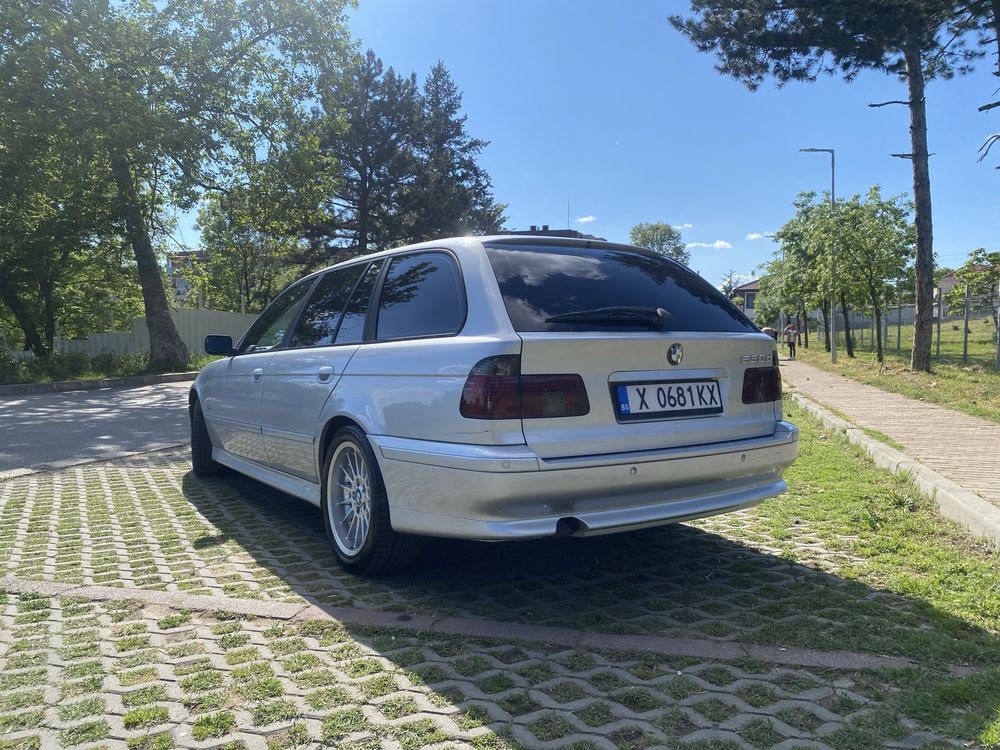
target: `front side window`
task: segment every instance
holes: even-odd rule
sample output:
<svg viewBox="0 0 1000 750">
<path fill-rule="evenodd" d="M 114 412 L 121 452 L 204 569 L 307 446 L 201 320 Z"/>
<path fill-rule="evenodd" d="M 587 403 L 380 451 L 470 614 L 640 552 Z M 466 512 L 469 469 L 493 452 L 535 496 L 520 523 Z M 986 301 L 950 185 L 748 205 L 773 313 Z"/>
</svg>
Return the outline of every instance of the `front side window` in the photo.
<svg viewBox="0 0 1000 750">
<path fill-rule="evenodd" d="M 289 344 L 291 347 L 326 346 L 333 343 L 346 305 L 351 294 L 366 268 L 365 263 L 329 272 L 319 281 L 304 308 Z"/>
<path fill-rule="evenodd" d="M 445 253 L 430 252 L 393 258 L 385 279 L 379 298 L 376 339 L 383 340 L 454 334 L 461 329 L 466 313 L 459 274 L 453 259 Z"/>
<path fill-rule="evenodd" d="M 335 341 L 338 344 L 363 342 L 368 309 L 375 284 L 382 267 L 383 261 L 378 261 L 370 265 L 357 284 L 345 309 Z"/>
<path fill-rule="evenodd" d="M 281 293 L 261 314 L 251 326 L 241 343 L 240 353 L 266 351 L 281 344 L 287 331 L 293 320 L 299 303 L 315 282 L 315 276 L 296 283 Z"/>
<path fill-rule="evenodd" d="M 667 313 L 662 330 L 701 332 L 750 332 L 758 330 L 726 297 L 698 275 L 653 253 L 638 249 L 597 247 L 500 244 L 487 247 L 487 253 L 497 279 L 513 327 L 520 332 L 563 331 L 606 331 L 635 329 L 635 320 L 626 315 L 613 316 L 615 311 L 664 309 Z"/>
</svg>

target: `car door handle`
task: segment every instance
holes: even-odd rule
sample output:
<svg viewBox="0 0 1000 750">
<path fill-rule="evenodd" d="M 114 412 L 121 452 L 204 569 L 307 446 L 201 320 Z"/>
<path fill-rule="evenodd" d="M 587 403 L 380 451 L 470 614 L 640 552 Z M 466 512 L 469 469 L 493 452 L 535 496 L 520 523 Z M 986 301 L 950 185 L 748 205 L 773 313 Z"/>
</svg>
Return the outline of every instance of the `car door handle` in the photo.
<svg viewBox="0 0 1000 750">
<path fill-rule="evenodd" d="M 263 368 L 255 368 L 251 373 L 251 380 L 256 383 L 261 381 L 263 373 Z"/>
<path fill-rule="evenodd" d="M 320 383 L 326 383 L 330 381 L 334 374 L 334 368 L 331 366 L 325 366 L 320 368 L 317 372 L 317 377 Z"/>
</svg>

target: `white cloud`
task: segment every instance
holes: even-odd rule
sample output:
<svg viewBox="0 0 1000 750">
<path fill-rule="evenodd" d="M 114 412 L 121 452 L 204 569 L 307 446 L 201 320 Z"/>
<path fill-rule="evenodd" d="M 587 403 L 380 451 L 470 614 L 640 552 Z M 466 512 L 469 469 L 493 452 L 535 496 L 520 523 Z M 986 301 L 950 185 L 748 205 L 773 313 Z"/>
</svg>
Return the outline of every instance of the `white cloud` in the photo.
<svg viewBox="0 0 1000 750">
<path fill-rule="evenodd" d="M 689 223 L 682 223 L 684 224 L 672 225 L 672 228 L 680 230 L 693 228 L 693 225 Z"/>
<path fill-rule="evenodd" d="M 588 215 L 586 216 L 580 217 L 576 219 L 576 223 L 586 224 L 591 223 L 597 221 L 597 217 L 592 215 Z"/>
<path fill-rule="evenodd" d="M 745 239 L 748 241 L 753 241 L 773 237 L 774 233 L 772 232 L 752 232 L 747 234 Z"/>
<path fill-rule="evenodd" d="M 704 248 L 724 250 L 725 249 L 730 249 L 733 247 L 731 243 L 723 240 L 717 240 L 712 243 L 697 242 L 687 243 L 685 247 L 689 249 L 696 248 Z"/>
</svg>

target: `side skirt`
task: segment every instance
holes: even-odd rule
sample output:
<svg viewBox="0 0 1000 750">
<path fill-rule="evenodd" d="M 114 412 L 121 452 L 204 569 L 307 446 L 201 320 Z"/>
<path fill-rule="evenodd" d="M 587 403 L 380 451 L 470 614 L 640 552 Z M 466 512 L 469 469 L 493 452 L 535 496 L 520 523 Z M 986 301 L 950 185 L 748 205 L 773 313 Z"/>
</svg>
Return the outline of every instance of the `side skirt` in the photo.
<svg viewBox="0 0 1000 750">
<path fill-rule="evenodd" d="M 320 503 L 320 486 L 307 481 L 260 465 L 227 452 L 218 447 L 214 447 L 212 456 L 215 461 L 238 472 L 288 494 L 306 501 L 318 507 Z"/>
</svg>

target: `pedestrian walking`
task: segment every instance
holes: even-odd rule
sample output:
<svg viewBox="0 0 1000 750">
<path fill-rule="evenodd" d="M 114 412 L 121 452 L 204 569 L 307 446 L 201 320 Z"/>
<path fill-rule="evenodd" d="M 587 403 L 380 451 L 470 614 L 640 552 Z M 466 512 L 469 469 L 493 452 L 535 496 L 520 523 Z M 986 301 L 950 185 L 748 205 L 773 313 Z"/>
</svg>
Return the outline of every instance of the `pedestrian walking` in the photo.
<svg viewBox="0 0 1000 750">
<path fill-rule="evenodd" d="M 784 329 L 783 334 L 789 350 L 789 358 L 794 360 L 796 352 L 796 344 L 798 336 L 798 330 L 794 323 L 789 323 L 789 325 Z"/>
</svg>

